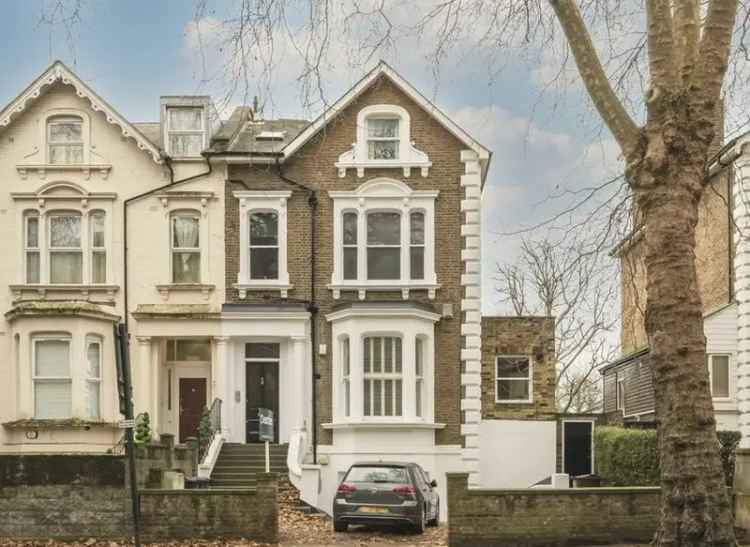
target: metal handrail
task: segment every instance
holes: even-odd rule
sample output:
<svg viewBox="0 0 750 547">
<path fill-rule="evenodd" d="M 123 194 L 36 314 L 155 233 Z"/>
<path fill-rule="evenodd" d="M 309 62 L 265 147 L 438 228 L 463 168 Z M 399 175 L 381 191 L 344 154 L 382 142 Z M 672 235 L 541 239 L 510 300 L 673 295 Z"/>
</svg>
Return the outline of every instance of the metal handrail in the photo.
<svg viewBox="0 0 750 547">
<path fill-rule="evenodd" d="M 207 430 L 203 430 L 202 425 L 204 420 L 202 418 L 197 431 L 198 447 L 199 452 L 198 457 L 199 462 L 203 461 L 214 437 L 217 433 L 221 431 L 221 414 L 222 400 L 215 397 L 208 412 L 208 424 L 209 426 Z"/>
</svg>

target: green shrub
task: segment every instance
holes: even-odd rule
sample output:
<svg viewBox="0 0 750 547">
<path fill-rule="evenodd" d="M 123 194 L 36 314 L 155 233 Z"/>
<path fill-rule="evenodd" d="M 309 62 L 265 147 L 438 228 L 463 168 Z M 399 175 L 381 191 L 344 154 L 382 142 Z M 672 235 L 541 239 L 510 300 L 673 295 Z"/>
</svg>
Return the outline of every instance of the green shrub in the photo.
<svg viewBox="0 0 750 547">
<path fill-rule="evenodd" d="M 137 444 L 145 443 L 151 440 L 152 434 L 150 426 L 150 418 L 148 413 L 145 412 L 137 416 L 134 433 L 134 439 Z"/>
<path fill-rule="evenodd" d="M 595 432 L 595 457 L 597 472 L 608 486 L 650 486 L 659 484 L 659 471 L 657 437 L 655 430 L 628 429 L 616 427 L 596 427 Z"/>
<path fill-rule="evenodd" d="M 659 486 L 659 468 L 657 435 L 656 430 L 630 429 L 619 427 L 597 427 L 595 431 L 595 455 L 597 472 L 608 486 Z M 720 455 L 727 485 L 732 486 L 734 476 L 735 452 L 741 436 L 739 432 L 733 431 L 717 431 L 720 448 Z"/>
</svg>

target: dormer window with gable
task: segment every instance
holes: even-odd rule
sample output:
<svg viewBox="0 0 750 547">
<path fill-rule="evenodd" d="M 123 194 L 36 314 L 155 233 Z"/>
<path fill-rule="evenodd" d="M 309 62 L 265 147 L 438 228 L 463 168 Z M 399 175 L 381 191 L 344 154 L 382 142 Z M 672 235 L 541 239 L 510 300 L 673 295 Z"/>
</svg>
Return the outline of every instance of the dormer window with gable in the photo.
<svg viewBox="0 0 750 547">
<path fill-rule="evenodd" d="M 167 111 L 167 147 L 169 155 L 178 158 L 199 156 L 205 147 L 205 112 L 203 107 L 168 106 Z"/>
<path fill-rule="evenodd" d="M 356 142 L 352 144 L 352 149 L 340 155 L 336 164 L 340 177 L 345 177 L 348 168 L 356 169 L 357 177 L 363 177 L 367 169 L 375 169 L 392 168 L 401 170 L 404 176 L 409 177 L 412 169 L 419 169 L 422 176 L 426 176 L 432 164 L 426 154 L 416 148 L 411 140 L 411 120 L 408 111 L 401 106 L 384 104 L 365 107 L 357 114 Z"/>
</svg>

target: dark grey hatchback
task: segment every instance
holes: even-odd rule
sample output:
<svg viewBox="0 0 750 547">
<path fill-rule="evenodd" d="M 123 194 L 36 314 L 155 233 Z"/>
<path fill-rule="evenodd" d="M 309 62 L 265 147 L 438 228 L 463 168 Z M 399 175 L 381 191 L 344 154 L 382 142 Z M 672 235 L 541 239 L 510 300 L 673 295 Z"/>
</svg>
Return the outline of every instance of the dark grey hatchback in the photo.
<svg viewBox="0 0 750 547">
<path fill-rule="evenodd" d="M 347 531 L 349 524 L 404 524 L 411 525 L 417 533 L 423 533 L 425 526 L 438 525 L 439 513 L 439 497 L 436 490 L 436 480 L 429 480 L 421 467 L 414 463 L 388 462 L 361 462 L 351 466 L 338 488 L 333 505 L 333 520 L 334 530 L 338 532 Z"/>
</svg>

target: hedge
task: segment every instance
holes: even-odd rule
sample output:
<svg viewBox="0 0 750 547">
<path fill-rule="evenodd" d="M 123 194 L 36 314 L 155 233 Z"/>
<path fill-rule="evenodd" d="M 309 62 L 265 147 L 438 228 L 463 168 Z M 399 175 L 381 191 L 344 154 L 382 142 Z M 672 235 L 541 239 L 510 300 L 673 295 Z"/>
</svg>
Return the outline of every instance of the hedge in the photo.
<svg viewBox="0 0 750 547">
<path fill-rule="evenodd" d="M 619 427 L 596 427 L 595 432 L 595 455 L 597 472 L 602 478 L 605 484 L 615 486 L 651 486 L 659 484 L 659 469 L 657 435 L 654 429 L 630 429 Z M 721 446 L 720 453 L 727 485 L 732 486 L 734 474 L 735 450 L 740 439 L 739 431 L 719 431 L 717 435 Z"/>
</svg>

